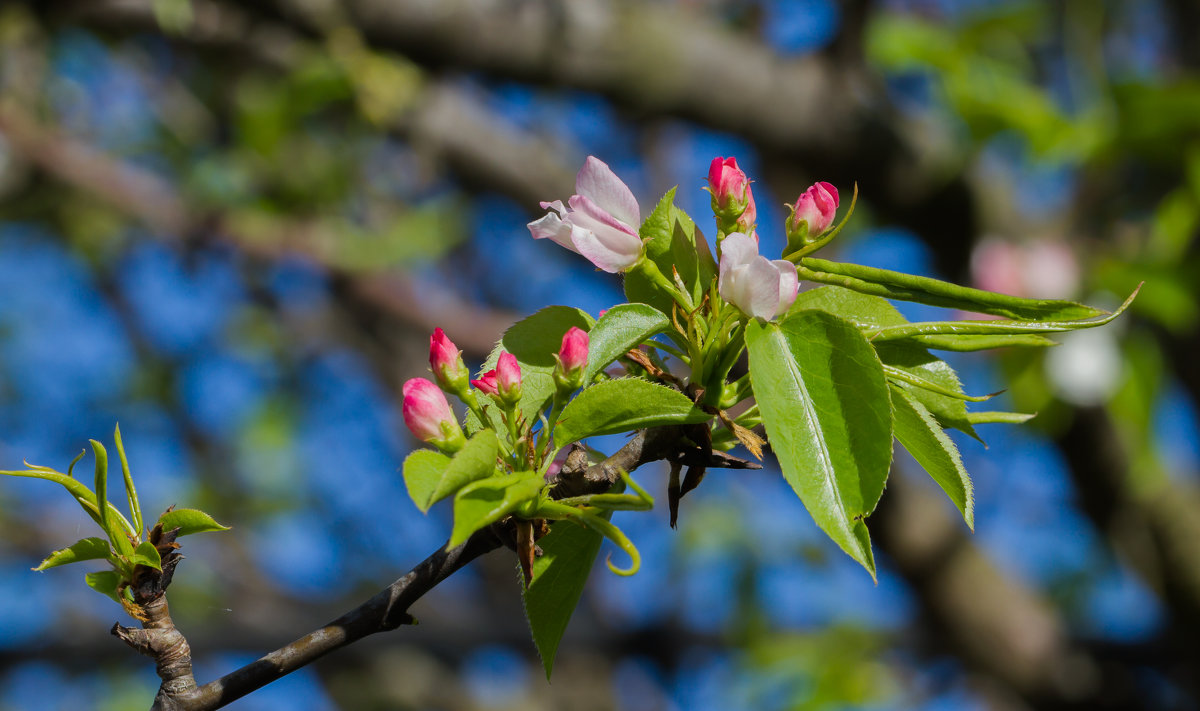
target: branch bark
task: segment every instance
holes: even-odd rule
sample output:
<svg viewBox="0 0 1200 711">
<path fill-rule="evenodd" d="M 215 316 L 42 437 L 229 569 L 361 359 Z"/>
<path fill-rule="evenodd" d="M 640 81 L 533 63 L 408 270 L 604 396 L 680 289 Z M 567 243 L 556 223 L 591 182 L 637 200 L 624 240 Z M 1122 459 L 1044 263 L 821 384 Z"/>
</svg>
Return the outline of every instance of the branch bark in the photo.
<svg viewBox="0 0 1200 711">
<path fill-rule="evenodd" d="M 218 709 L 326 655 L 376 633 L 389 631 L 414 621 L 407 609 L 450 575 L 482 555 L 502 546 L 510 537 L 501 523 L 476 532 L 463 544 L 452 549 L 440 548 L 402 577 L 353 610 L 249 664 L 203 686 L 197 686 L 192 675 L 190 649 L 185 637 L 176 629 L 167 609 L 164 583 L 156 595 L 148 593 L 143 605 L 148 620 L 141 630 L 115 625 L 112 633 L 143 654 L 154 657 L 162 684 L 151 711 L 208 711 Z M 651 461 L 680 457 L 696 460 L 695 446 L 685 442 L 684 427 L 663 427 L 638 431 L 626 445 L 603 461 L 589 466 L 584 458 L 576 458 L 558 474 L 564 486 L 553 489 L 556 498 L 583 493 L 601 493 L 613 486 L 620 470 L 632 471 Z M 712 450 L 705 464 L 713 467 L 758 468 L 757 464 Z M 178 558 L 173 550 L 170 571 Z"/>
</svg>

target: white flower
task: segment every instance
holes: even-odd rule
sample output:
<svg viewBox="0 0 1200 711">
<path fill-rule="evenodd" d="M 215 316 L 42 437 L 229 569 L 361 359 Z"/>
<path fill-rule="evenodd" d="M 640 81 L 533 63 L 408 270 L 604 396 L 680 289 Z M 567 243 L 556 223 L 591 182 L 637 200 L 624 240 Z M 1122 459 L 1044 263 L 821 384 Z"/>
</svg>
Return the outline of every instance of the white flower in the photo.
<svg viewBox="0 0 1200 711">
<path fill-rule="evenodd" d="M 642 241 L 636 231 L 640 221 L 640 208 L 632 192 L 606 164 L 593 156 L 589 156 L 576 178 L 576 193 L 564 208 L 562 201 L 542 202 L 541 207 L 552 211 L 528 225 L 534 239 L 547 238 L 583 256 L 605 272 L 616 273 L 629 268 L 641 258 Z"/>
<path fill-rule="evenodd" d="M 748 315 L 765 320 L 770 320 L 787 311 L 796 300 L 799 284 L 795 265 L 785 260 L 770 261 L 758 254 L 758 245 L 754 239 L 744 234 L 735 232 L 725 237 L 721 244 L 722 252 L 719 273 L 719 292 L 721 297 Z"/>
</svg>

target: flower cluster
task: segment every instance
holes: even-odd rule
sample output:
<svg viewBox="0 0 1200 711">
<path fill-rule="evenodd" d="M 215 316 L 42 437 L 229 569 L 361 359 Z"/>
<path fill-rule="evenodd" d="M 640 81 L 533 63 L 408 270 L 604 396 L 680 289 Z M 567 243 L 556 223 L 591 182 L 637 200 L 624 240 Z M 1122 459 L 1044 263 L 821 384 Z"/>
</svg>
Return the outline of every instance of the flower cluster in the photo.
<svg viewBox="0 0 1200 711">
<path fill-rule="evenodd" d="M 460 351 L 440 327 L 430 337 L 429 362 L 436 383 L 424 378 L 413 378 L 404 383 L 402 412 L 406 425 L 415 437 L 449 453 L 459 451 L 466 439 L 444 393 L 453 394 L 479 416 L 483 415 L 477 397 L 468 385 L 492 398 L 510 418 L 520 402 L 522 389 L 522 372 L 516 357 L 507 351 L 500 354 L 495 368 L 484 373 L 477 379 L 470 379 Z M 588 357 L 588 334 L 574 326 L 563 336 L 561 350 L 553 356 L 557 363 L 553 376 L 560 390 L 573 391 L 582 385 L 583 373 Z"/>
<path fill-rule="evenodd" d="M 771 320 L 786 312 L 795 300 L 799 287 L 796 266 L 787 260 L 770 260 L 758 254 L 757 213 L 750 180 L 733 157 L 715 157 L 710 163 L 706 186 L 718 229 L 719 272 L 717 294 L 749 317 Z M 640 210 L 631 190 L 600 160 L 590 155 L 576 178 L 576 191 L 565 208 L 561 201 L 540 203 L 549 213 L 528 225 L 534 238 L 548 238 L 588 258 L 594 265 L 608 272 L 622 272 L 645 264 L 643 244 L 635 226 L 640 223 Z M 837 187 L 820 181 L 803 192 L 790 207 L 785 226 L 789 253 L 810 244 L 831 229 L 839 201 Z"/>
</svg>

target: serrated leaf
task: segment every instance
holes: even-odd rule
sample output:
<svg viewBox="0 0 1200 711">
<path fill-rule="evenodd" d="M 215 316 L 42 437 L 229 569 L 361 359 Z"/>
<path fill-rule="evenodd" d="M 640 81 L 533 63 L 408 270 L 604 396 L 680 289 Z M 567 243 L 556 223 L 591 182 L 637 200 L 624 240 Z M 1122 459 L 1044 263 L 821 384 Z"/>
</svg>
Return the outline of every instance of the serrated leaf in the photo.
<svg viewBox="0 0 1200 711">
<path fill-rule="evenodd" d="M 514 474 L 492 477 L 475 481 L 459 489 L 454 500 L 454 522 L 448 548 L 452 548 L 464 542 L 476 531 L 512 513 L 521 505 L 538 497 L 545 485 L 543 477 L 535 473 L 521 472 Z"/>
<path fill-rule="evenodd" d="M 968 474 L 962 462 L 958 449 L 930 412 L 905 389 L 892 385 L 891 389 L 895 432 L 896 438 L 943 490 L 958 509 L 969 527 L 973 528 L 973 488 Z"/>
<path fill-rule="evenodd" d="M 953 397 L 905 383 L 899 385 L 932 413 L 942 426 L 960 430 L 977 440 L 983 442 L 973 427 L 966 408 L 965 393 L 957 374 L 949 364 L 937 358 L 924 349 L 907 343 L 894 342 L 875 344 L 875 349 L 883 363 L 907 372 L 919 378 L 963 397 Z"/>
<path fill-rule="evenodd" d="M 622 355 L 652 336 L 670 327 L 670 321 L 662 312 L 646 304 L 621 304 L 611 308 L 599 318 L 589 333 L 588 362 L 583 374 L 583 381 L 586 385 L 598 373 Z"/>
<path fill-rule="evenodd" d="M 195 509 L 174 509 L 163 514 L 158 521 L 165 532 L 176 528 L 180 529 L 178 536 L 183 536 L 203 532 L 229 530 L 230 527 L 218 523 L 206 513 Z"/>
<path fill-rule="evenodd" d="M 542 309 L 513 325 L 506 331 L 481 368 L 480 373 L 494 369 L 502 352 L 510 352 L 516 357 L 522 372 L 522 394 L 518 409 L 529 421 L 535 421 L 556 390 L 552 375 L 555 363 L 553 356 L 559 352 L 563 336 L 573 326 L 589 332 L 595 322 L 587 313 L 573 307 L 551 306 Z M 500 418 L 500 409 L 485 396 L 480 401 L 486 403 L 493 428 L 504 432 L 506 428 Z M 473 414 L 469 413 L 466 422 L 467 431 L 472 434 L 480 430 L 482 425 Z"/>
<path fill-rule="evenodd" d="M 422 512 L 427 512 L 433 504 L 453 494 L 466 484 L 491 475 L 495 469 L 499 444 L 495 431 L 484 428 L 471 437 L 460 451 L 452 458 L 430 450 L 416 450 L 404 462 L 403 473 L 408 491 L 414 502 Z"/>
<path fill-rule="evenodd" d="M 128 559 L 131 564 L 136 565 L 142 565 L 156 569 L 161 571 L 161 557 L 155 546 L 148 541 L 142 541 L 137 547 Z"/>
<path fill-rule="evenodd" d="M 639 235 L 645 242 L 645 254 L 669 280 L 673 280 L 673 272 L 678 272 L 692 298 L 697 301 L 715 277 L 716 266 L 705 240 L 689 216 L 673 204 L 676 187 L 666 193 L 640 227 Z M 675 301 L 639 272 L 631 271 L 625 274 L 624 287 L 628 301 L 646 303 L 666 314 L 671 314 Z"/>
<path fill-rule="evenodd" d="M 593 529 L 568 521 L 558 521 L 552 525 L 550 532 L 537 541 L 543 554 L 534 561 L 532 582 L 523 593 L 524 607 L 535 645 L 542 660 L 549 681 L 557 649 L 572 614 L 578 603 L 603 541 L 603 536 Z"/>
<path fill-rule="evenodd" d="M 88 586 L 94 590 L 109 597 L 116 602 L 120 603 L 122 602 L 118 593 L 118 588 L 122 580 L 120 574 L 115 571 L 110 570 L 108 571 L 93 572 L 85 574 L 85 581 Z"/>
<path fill-rule="evenodd" d="M 826 312 L 807 310 L 790 314 L 778 324 L 749 321 L 745 334 L 753 389 L 771 445 L 785 477 L 823 531 L 874 576 L 875 568 L 864 518 L 873 511 L 884 488 L 891 461 L 893 435 L 887 383 L 875 351 L 855 325 Z"/>
<path fill-rule="evenodd" d="M 1104 311 L 1071 301 L 1029 299 L 975 289 L 935 279 L 859 265 L 806 257 L 797 264 L 800 279 L 844 287 L 865 294 L 1011 318 L 1047 321 L 1087 319 L 1107 315 Z"/>
<path fill-rule="evenodd" d="M 99 537 L 89 537 L 80 540 L 68 547 L 53 552 L 33 570 L 40 571 L 59 566 L 87 560 L 108 559 L 113 554 L 107 540 Z"/>
<path fill-rule="evenodd" d="M 625 378 L 596 383 L 582 391 L 564 407 L 554 431 L 555 446 L 560 448 L 586 437 L 619 433 L 647 427 L 705 422 L 712 418 L 679 391 L 638 378 Z"/>
</svg>

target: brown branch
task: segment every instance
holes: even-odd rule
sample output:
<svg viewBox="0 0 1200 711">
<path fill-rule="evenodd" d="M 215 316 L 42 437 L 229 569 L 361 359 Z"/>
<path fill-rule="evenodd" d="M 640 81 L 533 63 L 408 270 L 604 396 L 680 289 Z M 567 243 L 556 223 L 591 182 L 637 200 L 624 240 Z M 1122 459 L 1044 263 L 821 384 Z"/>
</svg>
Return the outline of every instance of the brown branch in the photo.
<svg viewBox="0 0 1200 711">
<path fill-rule="evenodd" d="M 458 345 L 472 353 L 488 353 L 503 330 L 517 319 L 511 313 L 470 304 L 457 295 L 434 284 L 417 284 L 403 272 L 361 273 L 345 269 L 325 259 L 320 246 L 333 240 L 310 227 L 280 220 L 271 235 L 243 235 L 217 215 L 202 216 L 191 209 L 169 183 L 148 172 L 126 164 L 71 137 L 39 125 L 23 109 L 11 103 L 0 103 L 0 132 L 14 151 L 60 181 L 94 196 L 153 229 L 155 237 L 170 242 L 187 235 L 212 231 L 212 236 L 251 257 L 273 261 L 292 255 L 304 257 L 323 266 L 330 275 L 344 280 L 358 298 L 386 314 L 427 331 L 453 323 Z"/>
<path fill-rule="evenodd" d="M 223 677 L 173 699 L 176 706 L 155 706 L 164 710 L 176 708 L 182 711 L 203 711 L 220 708 L 334 651 L 375 633 L 392 630 L 414 621 L 407 611 L 410 606 L 444 579 L 476 558 L 499 547 L 500 539 L 489 529 L 484 529 L 471 536 L 466 543 L 449 550 L 441 548 L 405 575 L 358 607 L 324 626 Z"/>
<path fill-rule="evenodd" d="M 237 670 L 197 688 L 191 669 L 190 647 L 170 619 L 164 591 L 179 555 L 169 548 L 162 575 L 134 591 L 147 620 L 141 630 L 115 625 L 111 632 L 138 651 L 155 658 L 162 684 L 151 711 L 208 711 L 222 707 L 330 653 L 376 633 L 392 630 L 414 621 L 407 609 L 443 580 L 478 557 L 503 545 L 507 536 L 499 525 L 478 531 L 463 544 L 452 549 L 441 548 L 403 576 L 359 606 L 331 622 Z M 558 474 L 561 481 L 572 482 L 571 491 L 581 493 L 606 492 L 617 479 L 621 470 L 631 471 L 647 463 L 666 458 L 696 458 L 695 448 L 686 438 L 684 427 L 664 427 L 638 431 L 626 445 L 602 462 L 588 466 L 585 458 L 575 458 Z M 707 465 L 757 469 L 757 465 L 720 452 L 711 452 Z M 558 499 L 569 494 L 561 486 L 552 492 Z"/>
</svg>

